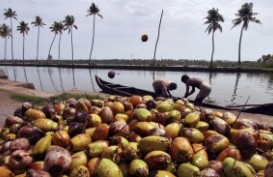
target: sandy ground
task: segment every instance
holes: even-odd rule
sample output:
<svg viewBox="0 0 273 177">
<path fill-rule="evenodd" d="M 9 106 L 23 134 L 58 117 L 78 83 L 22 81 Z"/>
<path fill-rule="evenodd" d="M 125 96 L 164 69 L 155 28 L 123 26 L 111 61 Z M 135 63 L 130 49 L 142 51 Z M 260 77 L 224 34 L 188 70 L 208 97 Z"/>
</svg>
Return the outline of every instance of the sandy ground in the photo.
<svg viewBox="0 0 273 177">
<path fill-rule="evenodd" d="M 11 98 L 11 94 L 14 93 L 20 93 L 30 95 L 43 97 L 47 97 L 47 98 L 54 95 L 54 93 L 37 91 L 37 90 L 25 88 L 26 87 L 32 87 L 32 85 L 28 83 L 19 82 L 11 81 L 3 79 L 0 79 L 0 127 L 3 127 L 3 124 L 7 116 L 5 115 L 13 115 L 14 111 L 19 107 L 20 107 L 22 103 L 16 101 Z M 273 127 L 273 117 L 265 115 L 257 114 L 241 113 L 240 117 L 238 118 L 243 119 L 247 119 L 251 120 Z M 225 112 L 225 110 L 216 110 L 221 112 Z M 232 112 L 237 116 L 238 112 Z M 92 93 L 95 94 L 102 94 L 100 93 Z"/>
<path fill-rule="evenodd" d="M 21 106 L 21 103 L 19 102 L 17 102 L 10 98 L 11 92 L 2 90 L 0 90 L 0 114 L 1 112 L 0 117 L 0 127 L 2 127 L 5 120 L 7 116 L 5 115 L 11 116 L 9 115 L 13 115 L 13 113 L 16 109 L 17 108 Z"/>
</svg>

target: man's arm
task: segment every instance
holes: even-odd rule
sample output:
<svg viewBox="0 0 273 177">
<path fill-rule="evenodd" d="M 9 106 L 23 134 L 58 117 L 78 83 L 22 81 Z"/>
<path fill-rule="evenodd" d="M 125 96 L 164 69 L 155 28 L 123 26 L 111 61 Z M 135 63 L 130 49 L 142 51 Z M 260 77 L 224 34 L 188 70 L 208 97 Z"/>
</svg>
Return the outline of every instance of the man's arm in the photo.
<svg viewBox="0 0 273 177">
<path fill-rule="evenodd" d="M 172 96 L 169 90 L 167 90 L 167 95 L 168 97 L 172 97 Z"/>
<path fill-rule="evenodd" d="M 189 86 L 190 85 L 186 84 L 186 90 L 184 96 L 186 99 L 189 95 L 188 96 L 189 91 Z"/>
<path fill-rule="evenodd" d="M 194 93 L 195 92 L 195 88 L 196 87 L 192 86 L 192 90 L 191 91 L 188 95 L 188 96 Z"/>
<path fill-rule="evenodd" d="M 192 88 L 190 92 L 189 91 L 189 86 L 186 92 L 184 97 L 186 98 L 191 95 L 195 92 L 195 87 L 193 85 Z"/>
</svg>

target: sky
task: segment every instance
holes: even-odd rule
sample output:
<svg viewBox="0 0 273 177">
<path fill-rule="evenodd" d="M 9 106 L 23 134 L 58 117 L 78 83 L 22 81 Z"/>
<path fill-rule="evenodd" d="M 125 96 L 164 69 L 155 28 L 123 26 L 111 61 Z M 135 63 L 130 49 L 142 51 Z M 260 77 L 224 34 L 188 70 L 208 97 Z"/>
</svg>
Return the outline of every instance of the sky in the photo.
<svg viewBox="0 0 273 177">
<path fill-rule="evenodd" d="M 43 59 L 47 58 L 50 45 L 53 40 L 54 35 L 49 28 L 55 21 L 63 21 L 66 15 L 73 15 L 78 29 L 73 29 L 74 53 L 74 59 L 88 59 L 91 46 L 92 34 L 93 16 L 87 16 L 87 11 L 91 3 L 95 3 L 98 7 L 103 18 L 96 16 L 95 40 L 92 58 L 97 59 L 152 59 L 154 56 L 154 51 L 158 32 L 159 20 L 163 9 L 163 15 L 156 55 L 156 59 L 199 59 L 210 60 L 212 48 L 212 43 L 211 34 L 205 33 L 207 25 L 203 25 L 206 19 L 208 9 L 216 8 L 224 18 L 224 23 L 220 23 L 224 31 L 216 31 L 215 36 L 215 47 L 214 60 L 222 60 L 237 61 L 238 57 L 238 46 L 241 26 L 237 26 L 232 29 L 232 20 L 236 18 L 236 14 L 243 4 L 253 2 L 254 6 L 253 11 L 258 13 L 257 17 L 263 24 L 250 23 L 248 29 L 243 33 L 241 57 L 242 61 L 255 61 L 265 55 L 273 53 L 273 24 L 272 20 L 273 14 L 273 0 L 254 0 L 250 1 L 238 0 L 98 0 L 94 1 L 84 0 L 0 0 L 0 24 L 10 24 L 9 19 L 5 19 L 4 15 L 5 9 L 12 8 L 17 14 L 17 21 L 13 21 L 14 51 L 14 57 L 18 59 L 22 58 L 23 52 L 23 36 L 16 30 L 20 21 L 24 21 L 29 24 L 30 29 L 25 42 L 25 58 L 36 59 L 37 33 L 37 28 L 30 23 L 35 20 L 35 16 L 40 16 L 46 24 L 41 30 L 39 59 Z M 71 50 L 70 35 L 68 31 L 64 31 L 62 36 L 61 47 L 61 59 L 71 59 Z M 51 53 L 54 59 L 58 58 L 58 38 L 56 38 Z M 0 59 L 4 58 L 4 40 L 0 38 Z M 141 42 L 141 36 L 146 33 L 149 37 L 148 42 Z M 11 58 L 10 45 L 10 40 L 8 44 L 7 58 Z"/>
</svg>

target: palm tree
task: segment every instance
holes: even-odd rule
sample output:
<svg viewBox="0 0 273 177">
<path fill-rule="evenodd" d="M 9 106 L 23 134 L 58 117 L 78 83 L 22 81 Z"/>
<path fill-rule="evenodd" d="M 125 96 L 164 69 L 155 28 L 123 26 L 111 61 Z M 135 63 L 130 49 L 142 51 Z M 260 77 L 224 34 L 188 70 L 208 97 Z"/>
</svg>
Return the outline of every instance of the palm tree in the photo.
<svg viewBox="0 0 273 177">
<path fill-rule="evenodd" d="M 93 15 L 93 31 L 92 40 L 90 52 L 89 58 L 90 62 L 91 65 L 91 60 L 93 48 L 94 47 L 95 31 L 95 23 L 96 15 L 97 15 L 102 18 L 103 18 L 102 15 L 99 14 L 99 10 L 100 11 L 98 7 L 97 7 L 93 2 L 87 11 L 88 12 L 87 16 L 92 15 Z"/>
<path fill-rule="evenodd" d="M 6 60 L 7 46 L 7 38 L 11 37 L 11 29 L 8 25 L 4 24 L 3 23 L 0 27 L 0 36 L 4 38 L 5 39 L 4 46 L 4 60 Z"/>
<path fill-rule="evenodd" d="M 11 35 L 11 49 L 12 61 L 14 60 L 13 45 L 13 24 L 12 19 L 18 20 L 17 19 L 17 15 L 15 11 L 14 11 L 10 8 L 7 9 L 6 8 L 4 13 L 5 19 L 10 18 Z"/>
<path fill-rule="evenodd" d="M 59 22 L 58 25 L 59 41 L 58 50 L 58 60 L 60 60 L 61 46 L 62 33 L 64 29 L 64 26 L 62 22 Z"/>
<path fill-rule="evenodd" d="M 243 30 L 247 30 L 249 22 L 253 22 L 259 24 L 261 24 L 260 20 L 256 19 L 256 17 L 255 16 L 259 13 L 253 12 L 253 3 L 246 3 L 242 5 L 241 9 L 238 10 L 238 13 L 234 14 L 239 18 L 234 19 L 232 22 L 233 23 L 233 27 L 232 28 L 241 24 L 242 22 L 243 24 L 241 28 L 240 36 L 239 41 L 238 59 L 238 65 L 240 68 L 241 64 L 241 45 L 243 33 Z"/>
<path fill-rule="evenodd" d="M 25 44 L 25 35 L 29 33 L 27 32 L 31 29 L 28 27 L 28 23 L 27 23 L 23 21 L 22 20 L 19 24 L 19 26 L 17 26 L 17 31 L 19 31 L 23 36 L 23 65 L 24 63 L 24 58 Z"/>
<path fill-rule="evenodd" d="M 60 49 L 61 35 L 63 30 L 63 26 L 62 22 L 56 22 L 56 21 L 50 26 L 51 32 L 54 32 L 54 37 L 52 43 L 51 43 L 48 55 L 48 60 L 52 59 L 50 54 L 51 50 L 52 47 L 54 42 L 57 35 L 58 34 L 60 35 L 59 44 L 59 50 L 58 54 L 59 52 L 58 56 L 59 56 L 58 58 L 60 59 Z"/>
<path fill-rule="evenodd" d="M 208 24 L 208 26 L 205 32 L 208 32 L 209 35 L 212 31 L 212 49 L 211 58 L 210 67 L 212 67 L 214 54 L 214 47 L 215 49 L 214 42 L 214 37 L 215 31 L 219 29 L 221 33 L 222 31 L 222 26 L 218 23 L 223 22 L 224 22 L 224 19 L 222 15 L 220 13 L 219 15 L 218 9 L 216 9 L 212 8 L 212 9 L 208 11 L 208 16 L 204 19 L 206 19 L 206 22 L 203 24 Z"/>
<path fill-rule="evenodd" d="M 75 28 L 77 30 L 78 27 L 74 24 L 75 20 L 73 15 L 67 15 L 66 17 L 65 15 L 65 20 L 63 21 L 64 25 L 64 30 L 67 30 L 68 28 L 68 33 L 72 34 L 71 35 L 71 44 L 72 60 L 72 64 L 74 64 L 74 58 L 73 43 L 73 28 Z"/>
<path fill-rule="evenodd" d="M 36 16 L 35 19 L 36 20 L 30 23 L 32 24 L 36 27 L 38 28 L 37 39 L 37 47 L 36 56 L 36 60 L 38 60 L 39 54 L 39 45 L 40 31 L 40 27 L 44 27 L 42 26 L 46 25 L 43 21 L 41 17 L 40 16 Z"/>
</svg>

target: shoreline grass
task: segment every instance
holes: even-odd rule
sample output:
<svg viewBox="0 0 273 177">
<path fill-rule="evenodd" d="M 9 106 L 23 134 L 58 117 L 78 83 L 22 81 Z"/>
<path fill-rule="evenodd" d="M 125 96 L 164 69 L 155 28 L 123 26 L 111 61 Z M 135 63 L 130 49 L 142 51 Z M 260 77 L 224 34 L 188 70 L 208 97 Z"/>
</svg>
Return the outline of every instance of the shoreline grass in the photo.
<svg viewBox="0 0 273 177">
<path fill-rule="evenodd" d="M 95 95 L 84 93 L 63 93 L 47 98 L 43 98 L 38 96 L 34 96 L 18 93 L 13 93 L 12 95 L 11 93 L 11 98 L 19 102 L 29 102 L 34 105 L 41 106 L 54 103 L 54 102 L 59 101 L 64 101 L 70 98 L 74 98 L 77 100 L 81 98 L 94 99 L 103 99 L 103 96 Z"/>
</svg>

